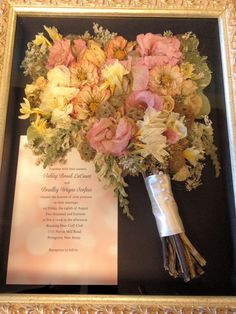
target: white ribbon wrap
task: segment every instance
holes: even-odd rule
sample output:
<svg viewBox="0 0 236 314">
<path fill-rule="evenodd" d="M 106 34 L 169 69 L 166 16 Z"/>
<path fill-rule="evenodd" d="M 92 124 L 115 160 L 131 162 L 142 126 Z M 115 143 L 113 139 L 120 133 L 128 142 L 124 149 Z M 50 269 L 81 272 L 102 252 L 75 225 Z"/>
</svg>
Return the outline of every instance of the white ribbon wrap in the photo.
<svg viewBox="0 0 236 314">
<path fill-rule="evenodd" d="M 152 210 L 155 217 L 156 222 L 160 237 L 164 237 L 184 232 L 183 224 L 179 215 L 178 208 L 172 193 L 171 185 L 169 176 L 161 172 L 158 174 L 152 175 L 145 178 L 145 183 L 149 196 L 152 206 Z"/>
</svg>

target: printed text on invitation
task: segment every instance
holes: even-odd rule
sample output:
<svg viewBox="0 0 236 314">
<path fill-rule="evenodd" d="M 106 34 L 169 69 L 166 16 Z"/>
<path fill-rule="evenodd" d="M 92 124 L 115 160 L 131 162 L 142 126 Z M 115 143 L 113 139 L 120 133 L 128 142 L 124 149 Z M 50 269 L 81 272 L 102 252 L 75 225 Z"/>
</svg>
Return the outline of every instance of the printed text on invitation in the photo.
<svg viewBox="0 0 236 314">
<path fill-rule="evenodd" d="M 35 164 L 36 158 L 29 149 L 25 149 L 26 137 L 21 135 L 16 182 L 8 263 L 7 284 L 63 284 L 94 285 L 98 284 L 105 285 L 117 284 L 117 200 L 112 189 L 104 189 L 104 183 L 98 180 L 93 164 L 82 161 L 79 156 L 78 152 L 74 149 L 69 153 L 65 164 L 58 163 L 45 169 Z"/>
</svg>

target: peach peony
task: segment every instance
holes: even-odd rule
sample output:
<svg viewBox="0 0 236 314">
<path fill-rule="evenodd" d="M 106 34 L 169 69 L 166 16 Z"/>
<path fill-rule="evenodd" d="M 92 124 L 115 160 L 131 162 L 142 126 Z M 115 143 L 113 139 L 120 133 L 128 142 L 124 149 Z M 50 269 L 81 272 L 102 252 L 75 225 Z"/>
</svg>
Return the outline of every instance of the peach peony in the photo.
<svg viewBox="0 0 236 314">
<path fill-rule="evenodd" d="M 134 136 L 136 132 L 137 127 L 133 120 L 126 117 L 122 117 L 117 124 L 110 118 L 103 118 L 94 124 L 87 134 L 87 139 L 92 148 L 94 148 L 97 152 L 104 153 L 109 153 L 113 155 L 120 155 L 125 154 L 128 145 L 130 141 Z"/>
<path fill-rule="evenodd" d="M 92 89 L 90 86 L 86 86 L 79 92 L 73 100 L 73 105 L 74 109 L 73 112 L 73 116 L 74 118 L 83 120 L 83 117 L 87 118 L 90 114 L 90 116 L 94 114 L 98 106 L 105 102 L 108 98 L 109 98 L 110 94 L 108 90 L 100 90 L 98 86 L 94 86 Z"/>
<path fill-rule="evenodd" d="M 128 42 L 124 37 L 120 36 L 116 36 L 110 40 L 105 47 L 105 53 L 108 59 L 115 59 L 122 60 L 126 58 L 127 54 L 131 51 L 132 51 L 134 45 L 132 42 Z"/>
<path fill-rule="evenodd" d="M 73 108 L 72 114 L 72 118 L 78 120 L 85 120 L 89 117 L 90 113 L 88 107 L 86 103 L 82 102 L 81 101 L 79 97 L 80 95 L 80 93 L 78 93 L 71 101 Z"/>
<path fill-rule="evenodd" d="M 183 77 L 180 71 L 178 66 L 173 67 L 169 65 L 166 65 L 161 67 L 157 66 L 153 68 L 150 72 L 149 77 L 149 87 L 151 91 L 158 94 L 159 95 L 164 96 L 168 95 L 172 96 L 179 95 L 181 92 L 182 85 L 183 81 Z"/>
<path fill-rule="evenodd" d="M 98 84 L 99 78 L 97 68 L 94 64 L 89 62 L 86 60 L 82 60 L 82 61 L 75 63 L 72 64 L 69 69 L 71 74 L 71 84 L 72 86 L 80 88 L 84 86 L 92 86 Z"/>
<path fill-rule="evenodd" d="M 93 40 L 89 40 L 88 44 L 88 48 L 85 53 L 84 55 L 84 59 L 94 64 L 95 66 L 99 67 L 103 66 L 102 65 L 105 61 L 105 54 L 102 48 L 101 49 L 101 45 Z"/>
</svg>

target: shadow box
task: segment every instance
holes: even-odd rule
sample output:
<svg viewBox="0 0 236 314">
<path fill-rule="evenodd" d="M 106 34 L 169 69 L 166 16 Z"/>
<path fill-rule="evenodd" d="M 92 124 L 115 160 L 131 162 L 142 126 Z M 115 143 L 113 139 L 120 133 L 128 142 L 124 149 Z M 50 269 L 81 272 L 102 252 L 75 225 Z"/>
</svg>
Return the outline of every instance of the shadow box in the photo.
<svg viewBox="0 0 236 314">
<path fill-rule="evenodd" d="M 0 27 L 0 143 L 1 167 L 0 190 L 0 313 L 171 313 L 234 313 L 236 309 L 236 228 L 235 202 L 236 184 L 236 119 L 235 115 L 236 93 L 236 6 L 235 0 L 69 0 L 3 0 L 1 4 Z M 91 31 L 94 22 L 130 40 L 135 40 L 137 33 L 161 33 L 170 30 L 175 34 L 193 32 L 199 40 L 199 48 L 201 55 L 208 57 L 207 62 L 212 74 L 212 79 L 205 92 L 211 104 L 210 116 L 214 127 L 214 138 L 221 167 L 220 177 L 215 178 L 214 171 L 207 159 L 203 174 L 203 184 L 196 190 L 189 192 L 185 191 L 181 184 L 173 184 L 173 192 L 177 201 L 186 232 L 190 238 L 207 260 L 206 270 L 204 275 L 187 283 L 180 279 L 172 279 L 163 268 L 161 244 L 152 215 L 147 194 L 144 190 L 143 180 L 139 177 L 131 177 L 127 179 L 129 185 L 128 190 L 131 210 L 134 216 L 134 222 L 118 211 L 118 285 L 58 285 L 6 284 L 7 268 L 16 179 L 17 162 L 20 136 L 26 134 L 27 122 L 18 119 L 20 104 L 24 96 L 24 88 L 28 81 L 20 66 L 29 42 L 39 33 L 43 31 L 43 26 L 55 27 L 65 36 L 69 34 L 82 34 L 87 30 Z M 24 197 L 29 197 L 26 189 Z"/>
</svg>

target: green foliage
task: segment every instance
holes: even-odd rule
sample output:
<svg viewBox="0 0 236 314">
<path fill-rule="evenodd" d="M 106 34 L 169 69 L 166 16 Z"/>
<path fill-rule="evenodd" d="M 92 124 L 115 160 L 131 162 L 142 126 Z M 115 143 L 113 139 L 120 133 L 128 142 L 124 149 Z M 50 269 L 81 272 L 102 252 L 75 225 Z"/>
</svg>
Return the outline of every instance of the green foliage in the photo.
<svg viewBox="0 0 236 314">
<path fill-rule="evenodd" d="M 70 140 L 70 135 L 64 130 L 59 130 L 57 134 L 53 139 L 50 145 L 45 146 L 45 154 L 46 158 L 44 159 L 44 163 L 43 165 L 45 169 L 48 165 L 52 164 L 59 159 L 63 158 L 66 154 L 73 146 Z"/>
<path fill-rule="evenodd" d="M 53 135 L 48 137 L 44 134 L 40 134 L 34 126 L 30 126 L 27 131 L 27 137 L 30 144 L 31 148 L 35 154 L 35 155 L 40 156 L 39 163 L 43 163 L 43 167 L 45 168 L 50 165 L 59 160 L 63 159 L 71 148 L 75 146 L 75 137 L 80 128 L 80 124 L 72 124 L 69 129 L 58 129 Z"/>
<path fill-rule="evenodd" d="M 34 126 L 29 126 L 27 130 L 27 137 L 28 141 L 33 141 L 39 138 L 41 138 L 41 136 L 38 131 Z"/>
<path fill-rule="evenodd" d="M 199 88 L 199 89 L 203 89 L 209 85 L 212 77 L 211 72 L 206 62 L 206 57 L 201 57 L 198 51 L 194 51 L 196 52 L 187 52 L 185 55 L 185 61 L 186 61 L 193 64 L 194 66 L 194 68 L 195 80 Z"/>
<path fill-rule="evenodd" d="M 206 61 L 208 57 L 202 56 L 201 56 L 198 50 L 199 42 L 195 35 L 191 34 L 192 33 L 188 33 L 186 34 L 179 37 L 179 38 L 181 42 L 181 50 L 183 54 L 184 60 L 186 62 L 188 62 L 194 65 L 194 78 L 193 78 L 196 82 L 199 88 L 199 89 L 203 89 L 210 84 L 211 80 L 211 72 L 208 66 Z"/>
<path fill-rule="evenodd" d="M 199 113 L 197 118 L 203 118 L 204 116 L 209 115 L 211 108 L 211 107 L 208 97 L 203 94 L 204 93 L 200 93 L 200 95 L 202 98 L 202 107 Z"/>
<path fill-rule="evenodd" d="M 203 129 L 202 140 L 204 144 L 205 148 L 206 155 L 208 155 L 211 159 L 213 165 L 215 169 L 215 173 L 216 177 L 219 177 L 221 169 L 221 167 L 220 163 L 218 159 L 217 152 L 217 148 L 214 144 L 213 130 L 212 125 L 210 120 L 208 119 L 206 122 L 206 124 Z"/>
<path fill-rule="evenodd" d="M 123 211 L 123 213 L 127 215 L 127 217 L 133 220 L 133 217 L 131 213 L 130 214 L 128 196 L 125 190 L 127 186 L 127 184 L 124 180 L 123 176 L 122 175 L 122 170 L 118 165 L 115 157 L 114 157 L 110 155 L 98 155 L 95 159 L 95 169 L 98 174 L 100 178 L 105 178 L 108 183 L 109 186 L 113 187 L 115 192 L 118 196 L 119 204 Z"/>
</svg>

